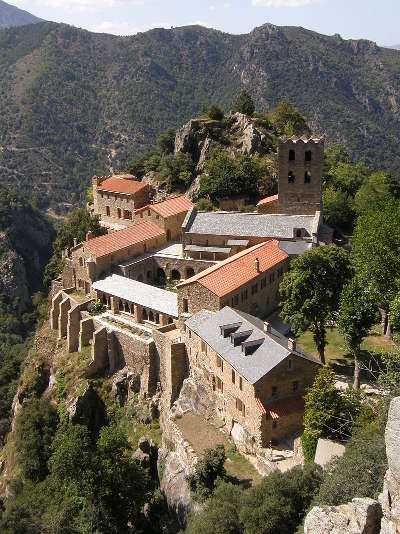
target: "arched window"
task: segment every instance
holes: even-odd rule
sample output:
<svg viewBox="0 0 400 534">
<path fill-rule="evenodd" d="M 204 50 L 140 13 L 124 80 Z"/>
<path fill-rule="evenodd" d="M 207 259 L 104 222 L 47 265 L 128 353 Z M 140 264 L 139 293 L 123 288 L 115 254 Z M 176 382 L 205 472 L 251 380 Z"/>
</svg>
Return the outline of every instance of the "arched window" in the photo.
<svg viewBox="0 0 400 534">
<path fill-rule="evenodd" d="M 293 150 L 289 150 L 289 161 L 295 161 L 295 150 L 291 149 Z"/>
<path fill-rule="evenodd" d="M 311 181 L 311 173 L 310 171 L 306 171 L 304 177 L 304 182 L 305 184 L 309 184 Z"/>
<path fill-rule="evenodd" d="M 177 269 L 173 269 L 171 273 L 171 278 L 176 281 L 181 279 L 181 277 L 180 273 Z"/>
<path fill-rule="evenodd" d="M 155 320 L 156 323 L 159 324 L 160 324 L 160 317 L 158 313 L 156 313 Z"/>
<path fill-rule="evenodd" d="M 305 161 L 307 162 L 311 162 L 312 160 L 312 153 L 309 149 L 308 151 L 305 151 Z"/>
<path fill-rule="evenodd" d="M 173 320 L 170 316 L 168 319 L 168 324 L 172 324 L 173 322 Z"/>
<path fill-rule="evenodd" d="M 288 183 L 294 183 L 295 181 L 295 176 L 293 172 L 291 171 L 289 171 L 288 176 Z"/>
<path fill-rule="evenodd" d="M 144 307 L 142 311 L 142 316 L 143 320 L 148 320 L 148 316 L 147 311 Z"/>
<path fill-rule="evenodd" d="M 123 311 L 123 302 L 120 298 L 119 300 L 119 310 L 122 311 Z"/>
<path fill-rule="evenodd" d="M 192 278 L 190 277 L 194 276 L 195 272 L 193 268 L 192 267 L 188 267 L 186 270 L 186 278 Z"/>
<path fill-rule="evenodd" d="M 157 279 L 158 279 L 160 283 L 165 283 L 166 279 L 166 275 L 164 270 L 163 269 L 159 267 L 157 270 Z"/>
<path fill-rule="evenodd" d="M 153 310 L 152 312 L 150 309 L 149 314 L 148 320 L 152 322 L 154 322 L 154 315 Z"/>
</svg>

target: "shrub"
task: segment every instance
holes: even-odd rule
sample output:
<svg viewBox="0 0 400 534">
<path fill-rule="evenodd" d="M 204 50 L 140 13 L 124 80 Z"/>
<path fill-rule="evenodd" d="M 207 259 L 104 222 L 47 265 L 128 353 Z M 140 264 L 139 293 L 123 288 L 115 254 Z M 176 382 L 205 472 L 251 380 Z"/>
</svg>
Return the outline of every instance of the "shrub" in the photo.
<svg viewBox="0 0 400 534">
<path fill-rule="evenodd" d="M 315 457 L 316 450 L 318 441 L 318 438 L 316 438 L 304 432 L 301 437 L 301 443 L 305 462 L 313 462 Z"/>
<path fill-rule="evenodd" d="M 214 105 L 209 109 L 208 114 L 208 115 L 210 119 L 219 121 L 223 120 L 224 116 L 224 114 L 222 110 L 218 107 Z"/>
<path fill-rule="evenodd" d="M 188 482 L 191 490 L 196 500 L 203 501 L 210 497 L 214 491 L 216 482 L 218 478 L 222 479 L 227 475 L 224 466 L 226 458 L 225 450 L 223 445 L 219 444 L 215 449 L 206 449 L 203 459 L 198 462 L 194 474 L 188 477 Z"/>
<path fill-rule="evenodd" d="M 88 311 L 92 316 L 96 315 L 102 311 L 104 307 L 103 302 L 99 300 L 95 300 L 95 301 L 90 302 L 88 306 Z"/>
<path fill-rule="evenodd" d="M 211 200 L 203 197 L 204 198 L 200 198 L 196 203 L 196 206 L 199 211 L 204 211 L 209 212 L 214 210 L 216 208 L 215 207 Z"/>
</svg>

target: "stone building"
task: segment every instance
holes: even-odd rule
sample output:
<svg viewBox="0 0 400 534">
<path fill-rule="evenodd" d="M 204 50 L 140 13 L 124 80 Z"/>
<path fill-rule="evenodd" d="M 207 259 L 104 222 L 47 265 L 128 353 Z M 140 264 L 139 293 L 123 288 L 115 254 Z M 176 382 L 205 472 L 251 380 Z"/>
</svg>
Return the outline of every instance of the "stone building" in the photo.
<svg viewBox="0 0 400 534">
<path fill-rule="evenodd" d="M 247 249 L 212 266 L 178 285 L 178 297 L 179 313 L 193 314 L 202 309 L 217 311 L 227 306 L 264 317 L 273 311 L 277 306 L 279 299 L 278 287 L 284 272 L 289 268 L 289 255 L 281 249 L 278 240 L 270 240 Z"/>
<path fill-rule="evenodd" d="M 192 202 L 182 195 L 180 196 L 170 197 L 163 201 L 156 203 L 150 204 L 138 210 L 135 214 L 137 219 L 150 220 L 162 228 L 166 234 L 167 238 L 167 241 L 180 239 L 181 235 L 181 227 L 187 213 L 193 206 Z"/>
<path fill-rule="evenodd" d="M 236 440 L 245 444 L 264 447 L 301 430 L 304 405 L 303 396 L 306 390 L 312 383 L 321 364 L 315 359 L 300 349 L 292 339 L 287 339 L 261 320 L 240 311 L 226 307 L 216 313 L 206 310 L 201 310 L 185 321 L 183 334 L 187 349 L 191 372 L 197 381 L 206 385 L 211 395 L 215 395 L 219 414 Z"/>
<path fill-rule="evenodd" d="M 269 214 L 275 213 L 292 215 L 296 214 L 307 215 L 312 215 L 316 212 L 321 212 L 322 202 L 322 180 L 324 157 L 324 140 L 320 138 L 313 138 L 283 137 L 278 140 L 278 195 L 262 199 L 257 206 L 258 213 Z"/>
<path fill-rule="evenodd" d="M 93 192 L 93 203 L 91 210 L 94 215 L 99 215 L 103 224 L 115 229 L 131 225 L 135 219 L 135 211 L 150 203 L 148 184 L 137 180 L 133 175 L 127 174 L 121 174 L 105 177 L 100 177 L 96 176 L 92 178 Z"/>
<path fill-rule="evenodd" d="M 150 221 L 144 221 L 133 225 L 127 228 L 97 237 L 88 236 L 85 242 L 77 244 L 69 251 L 69 255 L 65 259 L 65 266 L 62 274 L 63 288 L 76 288 L 86 293 L 90 292 L 92 282 L 104 275 L 110 273 L 114 265 L 133 258 L 162 245 L 166 242 L 166 236 L 162 229 Z"/>
</svg>

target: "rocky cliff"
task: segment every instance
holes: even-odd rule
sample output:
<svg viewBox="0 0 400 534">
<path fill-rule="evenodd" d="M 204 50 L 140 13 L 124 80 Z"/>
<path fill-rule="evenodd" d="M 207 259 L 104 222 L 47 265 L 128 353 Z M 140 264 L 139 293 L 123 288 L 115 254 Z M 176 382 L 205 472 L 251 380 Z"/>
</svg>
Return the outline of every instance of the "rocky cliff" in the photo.
<svg viewBox="0 0 400 534">
<path fill-rule="evenodd" d="M 386 449 L 389 467 L 386 473 L 383 490 L 378 500 L 357 498 L 346 504 L 339 506 L 328 506 L 314 507 L 306 517 L 304 528 L 305 534 L 400 534 L 400 528 L 400 396 L 391 401 L 385 435 Z"/>
</svg>

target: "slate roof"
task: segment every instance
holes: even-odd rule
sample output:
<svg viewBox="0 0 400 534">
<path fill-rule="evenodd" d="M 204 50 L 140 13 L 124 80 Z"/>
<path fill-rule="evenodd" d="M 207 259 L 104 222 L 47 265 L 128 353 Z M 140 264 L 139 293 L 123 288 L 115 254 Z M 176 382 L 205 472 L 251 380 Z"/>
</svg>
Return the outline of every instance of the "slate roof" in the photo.
<svg viewBox="0 0 400 534">
<path fill-rule="evenodd" d="M 113 274 L 92 284 L 93 288 L 108 294 L 145 307 L 178 318 L 178 307 L 177 294 L 172 292 L 168 291 L 121 276 Z"/>
<path fill-rule="evenodd" d="M 279 241 L 280 248 L 284 251 L 290 256 L 295 256 L 299 255 L 305 251 L 312 248 L 312 243 L 306 242 L 302 240 L 300 241 Z"/>
<path fill-rule="evenodd" d="M 114 231 L 108 234 L 93 238 L 84 242 L 83 245 L 87 250 L 97 258 L 105 256 L 131 246 L 165 234 L 161 228 L 150 221 L 137 222 L 131 226 L 121 230 Z"/>
<path fill-rule="evenodd" d="M 254 279 L 264 272 L 288 258 L 288 255 L 280 249 L 278 240 L 271 240 L 266 242 L 258 244 L 250 248 L 244 250 L 214 265 L 179 284 L 178 287 L 186 286 L 192 283 L 197 282 L 211 291 L 218 296 L 222 297 Z M 258 259 L 259 265 L 258 271 L 255 266 L 256 259 Z"/>
<path fill-rule="evenodd" d="M 290 355 L 303 358 L 317 364 L 321 363 L 297 347 L 293 352 L 288 347 L 288 339 L 272 329 L 270 333 L 264 332 L 262 321 L 245 313 L 226 307 L 216 313 L 206 312 L 202 310 L 185 321 L 185 325 L 196 334 L 222 358 L 226 361 L 242 376 L 252 384 L 254 384 Z M 255 341 L 255 349 L 252 353 L 245 355 L 242 344 L 234 346 L 230 337 L 224 337 L 221 333 L 221 326 L 232 325 L 237 323 L 241 325 L 233 332 L 237 334 L 241 332 L 251 331 L 251 335 L 243 342 Z"/>
<path fill-rule="evenodd" d="M 293 239 L 293 228 L 304 228 L 306 233 L 306 237 L 312 238 L 313 225 L 315 217 L 314 215 L 293 215 L 271 214 L 243 213 L 233 212 L 194 212 L 187 219 L 185 231 L 190 234 L 206 234 L 242 237 L 258 237 L 288 239 Z"/>
<path fill-rule="evenodd" d="M 257 205 L 258 206 L 262 205 L 275 201 L 277 201 L 279 196 L 278 194 L 270 196 L 266 197 L 265 197 L 258 202 Z"/>
<path fill-rule="evenodd" d="M 133 195 L 148 185 L 144 182 L 134 180 L 132 175 L 117 175 L 115 176 L 111 176 L 105 179 L 97 188 L 99 190 L 128 194 Z M 131 178 L 125 178 L 129 176 Z"/>
</svg>

